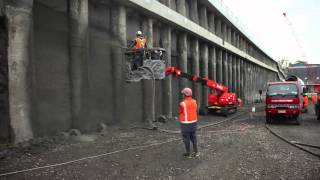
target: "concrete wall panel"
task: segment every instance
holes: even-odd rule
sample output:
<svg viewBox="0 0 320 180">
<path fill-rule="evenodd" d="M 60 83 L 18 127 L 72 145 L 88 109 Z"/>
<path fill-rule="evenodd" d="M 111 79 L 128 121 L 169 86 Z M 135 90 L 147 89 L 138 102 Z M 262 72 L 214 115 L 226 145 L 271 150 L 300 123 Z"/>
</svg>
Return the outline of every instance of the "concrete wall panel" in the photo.
<svg viewBox="0 0 320 180">
<path fill-rule="evenodd" d="M 46 6 L 36 3 L 34 7 L 34 54 L 36 71 L 35 74 L 36 78 L 37 106 L 37 118 L 33 120 L 33 128 L 35 135 L 54 134 L 56 131 L 69 129 L 71 124 L 70 103 L 70 94 L 69 71 L 68 32 L 69 32 L 68 25 L 68 14 L 58 12 Z M 48 19 L 56 19 L 49 24 Z"/>
<path fill-rule="evenodd" d="M 91 3 L 89 13 L 90 11 L 89 48 L 89 59 L 88 64 L 90 89 L 89 93 L 90 97 L 90 103 L 91 117 L 90 121 L 94 124 L 100 122 L 104 123 L 109 124 L 115 123 L 115 120 L 110 112 L 113 110 L 110 102 L 113 98 L 112 90 L 110 87 L 113 81 L 112 74 L 111 57 L 110 48 L 113 42 L 109 32 L 110 30 L 109 23 L 110 25 L 110 8 L 106 6 L 99 4 L 99 6 L 95 6 Z"/>
</svg>

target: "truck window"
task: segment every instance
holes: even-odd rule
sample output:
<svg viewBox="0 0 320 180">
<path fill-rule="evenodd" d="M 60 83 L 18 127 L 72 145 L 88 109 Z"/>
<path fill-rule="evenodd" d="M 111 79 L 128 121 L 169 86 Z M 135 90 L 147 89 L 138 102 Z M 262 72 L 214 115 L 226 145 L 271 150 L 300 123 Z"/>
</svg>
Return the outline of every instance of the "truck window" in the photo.
<svg viewBox="0 0 320 180">
<path fill-rule="evenodd" d="M 273 96 L 273 97 L 277 96 L 282 97 L 294 97 L 298 96 L 298 89 L 296 85 L 297 84 L 271 84 L 273 85 L 269 85 L 267 92 L 268 97 L 269 96 Z"/>
</svg>

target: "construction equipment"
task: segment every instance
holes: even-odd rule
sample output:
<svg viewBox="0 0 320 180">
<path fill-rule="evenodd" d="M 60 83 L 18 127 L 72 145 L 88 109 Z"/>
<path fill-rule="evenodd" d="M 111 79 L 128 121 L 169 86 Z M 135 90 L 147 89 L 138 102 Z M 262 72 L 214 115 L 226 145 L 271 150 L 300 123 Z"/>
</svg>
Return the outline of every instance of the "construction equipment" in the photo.
<svg viewBox="0 0 320 180">
<path fill-rule="evenodd" d="M 208 98 L 208 106 L 203 109 L 205 112 L 202 114 L 206 114 L 211 111 L 218 112 L 219 112 L 226 116 L 230 113 L 238 111 L 237 110 L 237 102 L 236 95 L 237 94 L 228 92 L 228 88 L 214 81 L 207 78 L 200 77 L 194 74 L 189 74 L 181 71 L 179 68 L 170 66 L 172 67 L 166 67 L 165 71 L 167 74 L 171 74 L 176 76 L 177 77 L 181 78 L 185 78 L 196 83 L 200 83 L 204 86 L 211 88 L 211 92 Z"/>
<path fill-rule="evenodd" d="M 143 79 L 164 79 L 165 77 L 165 55 L 166 50 L 162 48 L 156 47 L 158 48 L 144 48 L 136 49 L 132 50 L 132 49 L 128 50 L 124 53 L 126 56 L 126 63 L 127 67 L 126 72 L 126 81 L 129 82 L 138 82 Z M 137 53 L 141 53 L 143 57 L 142 58 L 142 65 L 136 69 L 133 70 L 133 60 L 135 57 Z"/>
</svg>

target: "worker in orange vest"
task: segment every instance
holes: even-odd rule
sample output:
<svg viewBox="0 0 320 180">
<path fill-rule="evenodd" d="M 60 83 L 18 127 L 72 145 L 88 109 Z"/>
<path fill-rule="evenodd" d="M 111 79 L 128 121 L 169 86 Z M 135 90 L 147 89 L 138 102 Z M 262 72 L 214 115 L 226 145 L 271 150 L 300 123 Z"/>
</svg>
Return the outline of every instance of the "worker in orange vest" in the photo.
<svg viewBox="0 0 320 180">
<path fill-rule="evenodd" d="M 308 105 L 308 97 L 309 96 L 305 95 L 303 97 L 303 102 L 306 108 Z"/>
<path fill-rule="evenodd" d="M 317 99 L 318 99 L 317 95 L 312 95 L 311 99 L 314 105 L 315 104 L 317 103 Z"/>
<path fill-rule="evenodd" d="M 186 150 L 186 153 L 183 154 L 184 158 L 185 157 L 191 158 L 190 149 L 190 141 L 192 142 L 194 151 L 192 155 L 197 157 L 199 155 L 197 147 L 197 142 L 196 133 L 198 117 L 198 109 L 196 101 L 192 97 L 192 90 L 189 88 L 185 88 L 181 91 L 182 95 L 183 93 L 184 99 L 179 105 L 180 123 L 181 131 Z"/>
<path fill-rule="evenodd" d="M 132 70 L 136 70 L 139 67 L 143 65 L 143 62 L 144 50 L 141 49 L 147 48 L 147 44 L 145 36 L 144 38 L 141 31 L 137 31 L 136 33 L 136 37 L 133 42 L 130 48 L 134 51 L 133 60 Z"/>
<path fill-rule="evenodd" d="M 305 95 L 303 97 L 303 107 L 305 112 L 309 111 L 308 110 L 308 97 L 309 96 Z"/>
</svg>

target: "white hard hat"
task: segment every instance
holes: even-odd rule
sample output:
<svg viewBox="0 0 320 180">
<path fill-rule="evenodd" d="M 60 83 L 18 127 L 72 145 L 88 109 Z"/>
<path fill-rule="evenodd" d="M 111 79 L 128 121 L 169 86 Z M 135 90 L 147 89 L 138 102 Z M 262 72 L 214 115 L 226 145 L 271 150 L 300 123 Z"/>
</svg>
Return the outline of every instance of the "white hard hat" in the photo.
<svg viewBox="0 0 320 180">
<path fill-rule="evenodd" d="M 141 31 L 137 31 L 136 34 L 138 36 L 142 36 L 142 32 Z"/>
</svg>

